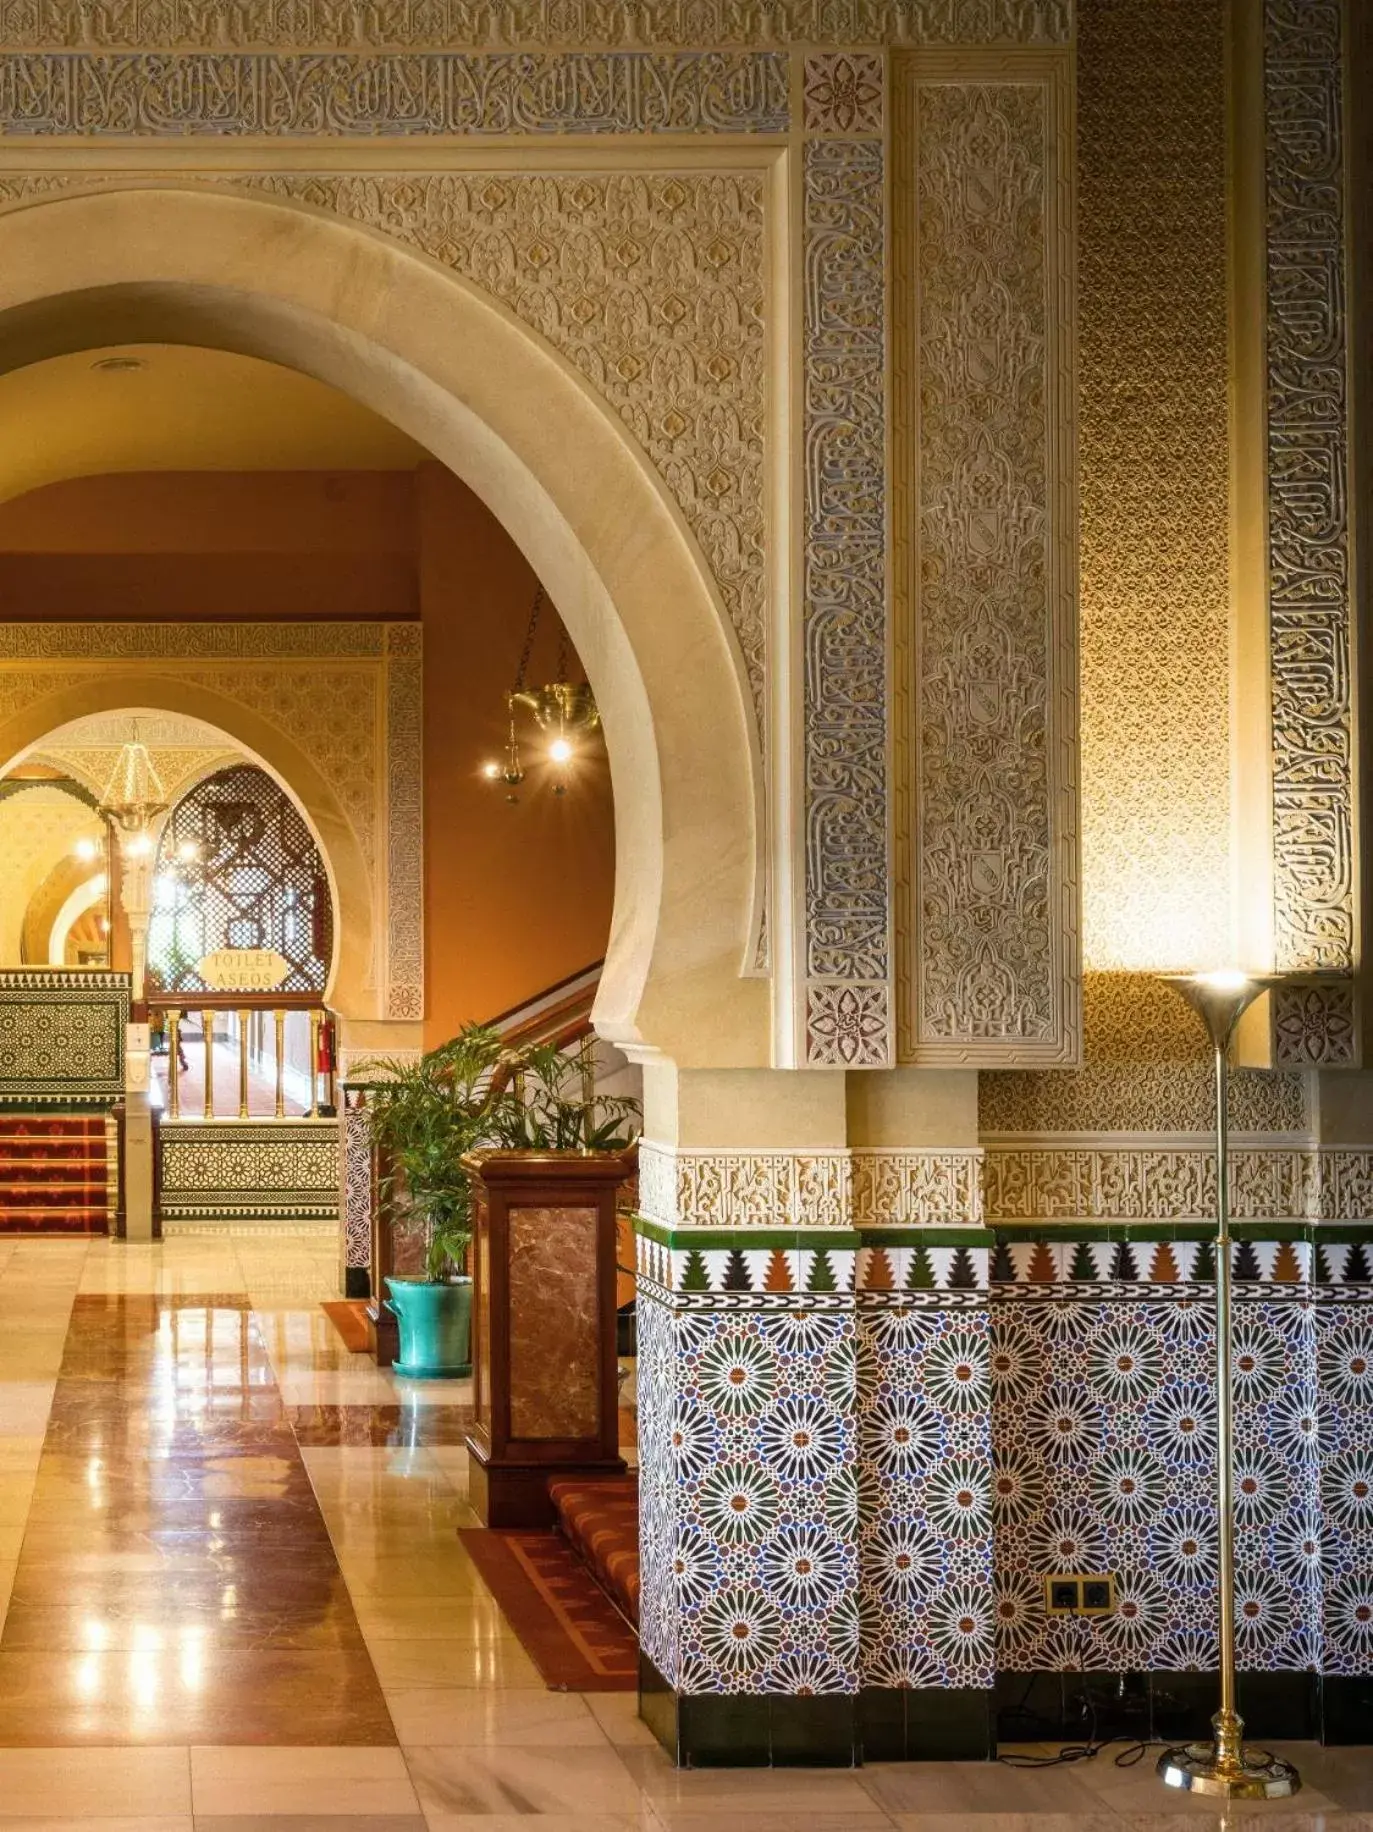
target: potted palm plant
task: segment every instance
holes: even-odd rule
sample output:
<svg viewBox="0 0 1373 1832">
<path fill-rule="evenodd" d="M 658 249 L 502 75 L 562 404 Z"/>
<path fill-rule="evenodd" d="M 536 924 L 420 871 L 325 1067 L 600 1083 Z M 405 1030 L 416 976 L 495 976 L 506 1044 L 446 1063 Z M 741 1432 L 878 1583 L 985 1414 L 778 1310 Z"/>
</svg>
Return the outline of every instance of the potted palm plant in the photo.
<svg viewBox="0 0 1373 1832">
<path fill-rule="evenodd" d="M 502 1105 L 496 1118 L 501 1144 L 508 1149 L 524 1151 L 625 1152 L 636 1142 L 641 1106 L 634 1098 L 597 1095 L 589 1054 L 570 1055 L 554 1044 L 529 1046 L 512 1060 L 515 1096 Z"/>
<path fill-rule="evenodd" d="M 393 1372 L 413 1378 L 452 1378 L 469 1375 L 472 1283 L 465 1269 L 472 1230 L 472 1194 L 464 1153 L 504 1141 L 512 1126 L 509 1063 L 498 1031 L 475 1023 L 415 1062 L 381 1058 L 359 1071 L 375 1078 L 368 1112 L 372 1143 L 382 1166 L 378 1193 L 383 1202 L 414 1217 L 424 1227 L 424 1274 L 387 1276 L 388 1305 L 397 1319 L 401 1350 Z"/>
</svg>

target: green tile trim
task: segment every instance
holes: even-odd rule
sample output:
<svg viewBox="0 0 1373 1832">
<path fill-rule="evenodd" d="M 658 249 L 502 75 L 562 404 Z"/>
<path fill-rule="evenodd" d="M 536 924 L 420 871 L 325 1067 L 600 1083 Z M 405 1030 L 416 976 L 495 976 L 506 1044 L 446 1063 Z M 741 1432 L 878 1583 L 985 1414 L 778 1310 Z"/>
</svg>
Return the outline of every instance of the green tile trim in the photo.
<svg viewBox="0 0 1373 1832">
<path fill-rule="evenodd" d="M 863 1226 L 858 1235 L 860 1244 L 880 1246 L 967 1246 L 991 1248 L 996 1245 L 996 1235 L 992 1229 L 972 1226 L 916 1225 L 894 1225 L 872 1224 Z"/>
<path fill-rule="evenodd" d="M 987 1233 L 996 1246 L 1032 1242 L 1107 1242 L 1214 1241 L 1217 1225 L 1212 1222 L 1084 1222 L 994 1223 Z M 1367 1223 L 1326 1223 L 1291 1220 L 1231 1221 L 1231 1235 L 1234 1240 L 1257 1242 L 1296 1242 L 1342 1244 L 1365 1244 L 1373 1242 L 1373 1220 Z"/>
<path fill-rule="evenodd" d="M 733 1248 L 811 1250 L 822 1248 L 856 1250 L 864 1246 L 995 1246 L 995 1236 L 990 1229 L 954 1226 L 866 1226 L 860 1230 L 834 1227 L 807 1227 L 791 1229 L 741 1227 L 731 1228 L 670 1227 L 647 1216 L 637 1215 L 633 1218 L 636 1233 L 662 1246 L 674 1249 L 728 1250 Z"/>
</svg>

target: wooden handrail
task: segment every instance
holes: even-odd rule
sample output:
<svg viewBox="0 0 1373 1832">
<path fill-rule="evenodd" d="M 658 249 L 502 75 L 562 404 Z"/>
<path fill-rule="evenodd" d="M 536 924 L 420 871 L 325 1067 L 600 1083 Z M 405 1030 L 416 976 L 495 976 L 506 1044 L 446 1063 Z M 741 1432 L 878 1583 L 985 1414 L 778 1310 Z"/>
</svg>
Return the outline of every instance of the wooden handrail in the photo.
<svg viewBox="0 0 1373 1832">
<path fill-rule="evenodd" d="M 175 993 L 149 991 L 146 1001 L 150 1009 L 191 1011 L 208 1010 L 274 1009 L 295 1010 L 328 1009 L 323 994 L 292 992 L 232 992 L 214 993 L 189 990 Z"/>
</svg>

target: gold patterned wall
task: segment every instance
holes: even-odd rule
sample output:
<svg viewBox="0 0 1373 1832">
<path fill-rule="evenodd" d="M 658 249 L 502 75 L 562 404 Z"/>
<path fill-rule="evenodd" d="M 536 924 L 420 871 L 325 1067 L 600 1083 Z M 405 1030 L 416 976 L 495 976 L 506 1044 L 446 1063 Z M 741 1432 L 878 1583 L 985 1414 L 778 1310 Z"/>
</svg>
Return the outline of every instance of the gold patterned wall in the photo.
<svg viewBox="0 0 1373 1832">
<path fill-rule="evenodd" d="M 1080 299 L 1081 747 L 1084 961 L 1088 971 L 1218 962 L 1229 952 L 1228 400 L 1224 24 L 1222 0 L 1081 0 L 1078 14 Z"/>
</svg>

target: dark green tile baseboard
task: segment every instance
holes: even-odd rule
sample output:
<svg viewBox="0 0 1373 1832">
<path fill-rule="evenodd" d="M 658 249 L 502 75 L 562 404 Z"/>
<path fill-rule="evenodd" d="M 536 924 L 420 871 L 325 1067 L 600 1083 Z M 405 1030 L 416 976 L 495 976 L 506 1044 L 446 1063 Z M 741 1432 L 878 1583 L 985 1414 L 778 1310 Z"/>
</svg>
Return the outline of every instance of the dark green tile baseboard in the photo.
<svg viewBox="0 0 1373 1832">
<path fill-rule="evenodd" d="M 1373 1674 L 1357 1676 L 1323 1676 L 1320 1681 L 1320 1741 L 1327 1746 L 1358 1744 L 1373 1742 Z"/>
<path fill-rule="evenodd" d="M 997 1739 L 1000 1744 L 1046 1740 L 1080 1741 L 1131 1736 L 1162 1742 L 1208 1739 L 1220 1689 L 1217 1673 L 1004 1672 L 998 1675 L 995 1694 Z M 1321 1697 L 1318 1676 L 1301 1672 L 1239 1674 L 1238 1704 L 1248 1735 L 1258 1738 L 1305 1739 L 1321 1734 Z"/>
<path fill-rule="evenodd" d="M 853 1767 L 867 1760 L 986 1760 L 992 1756 L 992 1692 L 977 1690 L 866 1690 L 856 1695 L 677 1695 L 649 1660 L 640 1654 L 640 1714 L 678 1766 L 804 1766 Z"/>
<path fill-rule="evenodd" d="M 859 1723 L 863 1761 L 990 1760 L 995 1756 L 993 1691 L 969 1688 L 867 1689 L 859 1693 Z"/>
<path fill-rule="evenodd" d="M 1208 1673 L 1009 1672 L 998 1675 L 995 1689 L 867 1689 L 855 1695 L 678 1695 L 641 1653 L 639 1711 L 678 1766 L 858 1766 L 866 1761 L 991 1760 L 1000 1745 L 1045 1741 L 1075 1742 L 1129 1737 L 1156 1744 L 1209 1739 L 1219 1691 L 1219 1675 Z M 1373 1732 L 1373 1675 L 1354 1677 L 1293 1673 L 1240 1673 L 1238 1703 L 1249 1737 L 1268 1740 L 1318 1740 L 1327 1745 L 1368 1743 Z"/>
</svg>

